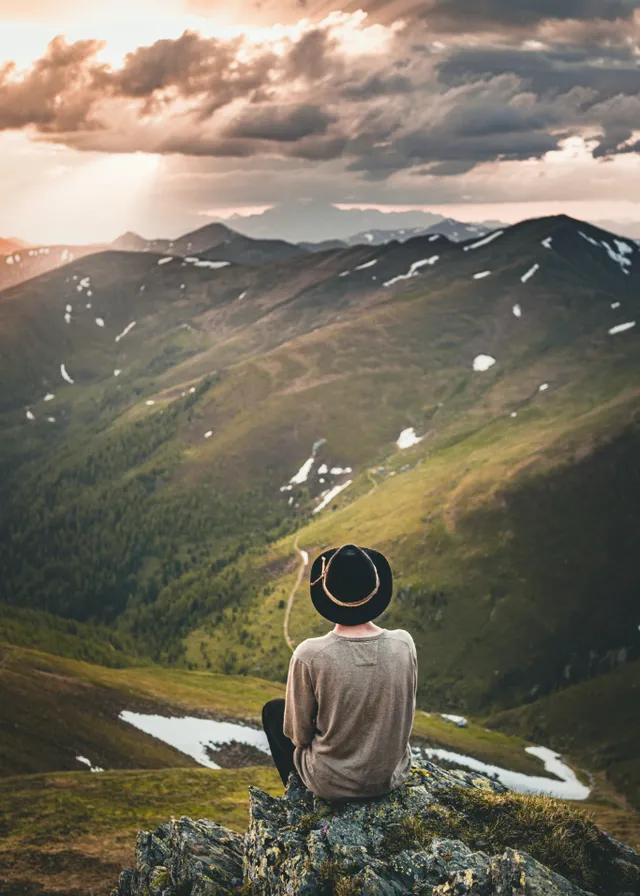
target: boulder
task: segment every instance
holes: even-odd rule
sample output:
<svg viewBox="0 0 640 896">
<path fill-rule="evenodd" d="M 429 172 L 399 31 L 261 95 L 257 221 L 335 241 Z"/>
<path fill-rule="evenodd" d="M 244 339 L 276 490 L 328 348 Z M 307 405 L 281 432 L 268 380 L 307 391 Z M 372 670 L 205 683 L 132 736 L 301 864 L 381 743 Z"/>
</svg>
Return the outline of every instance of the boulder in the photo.
<svg viewBox="0 0 640 896">
<path fill-rule="evenodd" d="M 322 800 L 308 791 L 294 771 L 290 776 L 284 797 L 273 797 L 255 787 L 249 787 L 250 827 L 243 837 L 211 821 L 173 820 L 151 833 L 140 833 L 137 841 L 135 870 L 123 872 L 113 896 L 225 896 L 234 892 L 246 896 L 501 896 L 580 896 L 596 892 L 598 896 L 638 896 L 640 892 L 640 856 L 584 820 L 585 848 L 576 854 L 597 865 L 590 879 L 598 881 L 598 890 L 587 889 L 536 860 L 523 849 L 510 846 L 492 855 L 482 849 L 482 825 L 476 829 L 463 815 L 470 805 L 480 805 L 509 792 L 498 782 L 470 772 L 448 771 L 426 761 L 416 762 L 405 785 L 384 796 L 338 803 Z M 451 831 L 469 831 L 467 844 L 460 836 L 446 835 Z M 579 837 L 583 829 L 577 828 L 568 835 Z"/>
</svg>

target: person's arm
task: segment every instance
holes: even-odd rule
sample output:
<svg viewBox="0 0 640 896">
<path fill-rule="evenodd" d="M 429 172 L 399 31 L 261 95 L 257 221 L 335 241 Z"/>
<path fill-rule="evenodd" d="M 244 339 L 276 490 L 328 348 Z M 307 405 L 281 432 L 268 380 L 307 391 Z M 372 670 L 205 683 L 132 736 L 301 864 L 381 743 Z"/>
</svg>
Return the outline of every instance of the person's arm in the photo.
<svg viewBox="0 0 640 896">
<path fill-rule="evenodd" d="M 314 720 L 317 714 L 317 703 L 308 666 L 304 661 L 293 655 L 290 662 L 287 680 L 283 733 L 298 747 L 306 746 L 310 744 L 315 733 Z"/>
</svg>

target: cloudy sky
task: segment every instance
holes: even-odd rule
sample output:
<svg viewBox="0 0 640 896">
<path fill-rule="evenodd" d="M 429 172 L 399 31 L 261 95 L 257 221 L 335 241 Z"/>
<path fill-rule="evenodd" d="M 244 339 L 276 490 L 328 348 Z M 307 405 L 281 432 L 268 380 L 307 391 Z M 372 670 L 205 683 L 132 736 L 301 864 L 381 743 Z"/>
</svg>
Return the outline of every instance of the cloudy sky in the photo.
<svg viewBox="0 0 640 896">
<path fill-rule="evenodd" d="M 333 0 L 0 0 L 0 236 L 18 236 L 35 242 L 104 240 L 131 228 L 150 236 L 172 236 L 206 222 L 207 217 L 259 210 L 277 202 L 306 199 L 386 209 L 423 208 L 474 219 L 517 220 L 531 215 L 564 211 L 592 220 L 640 221 L 640 0 Z"/>
</svg>

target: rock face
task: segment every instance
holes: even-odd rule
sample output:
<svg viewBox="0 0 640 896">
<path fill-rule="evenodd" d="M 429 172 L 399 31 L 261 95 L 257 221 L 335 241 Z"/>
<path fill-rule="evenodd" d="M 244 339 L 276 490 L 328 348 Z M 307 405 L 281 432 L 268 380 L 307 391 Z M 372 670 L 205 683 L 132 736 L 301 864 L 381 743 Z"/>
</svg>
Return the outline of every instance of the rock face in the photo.
<svg viewBox="0 0 640 896">
<path fill-rule="evenodd" d="M 274 798 L 254 787 L 250 788 L 250 828 L 243 837 L 210 821 L 175 820 L 137 838 L 135 871 L 124 871 L 112 896 L 222 896 L 239 891 L 245 896 L 485 896 L 581 896 L 588 892 L 523 852 L 509 848 L 494 856 L 471 848 L 459 839 L 425 835 L 424 818 L 448 818 L 451 792 L 473 791 L 488 795 L 505 793 L 505 787 L 489 779 L 472 773 L 446 771 L 428 762 L 419 762 L 402 788 L 382 797 L 337 804 L 318 799 L 306 789 L 295 772 L 291 773 L 284 797 Z M 638 896 L 640 892 L 640 855 L 602 833 L 600 880 L 597 896 Z"/>
</svg>

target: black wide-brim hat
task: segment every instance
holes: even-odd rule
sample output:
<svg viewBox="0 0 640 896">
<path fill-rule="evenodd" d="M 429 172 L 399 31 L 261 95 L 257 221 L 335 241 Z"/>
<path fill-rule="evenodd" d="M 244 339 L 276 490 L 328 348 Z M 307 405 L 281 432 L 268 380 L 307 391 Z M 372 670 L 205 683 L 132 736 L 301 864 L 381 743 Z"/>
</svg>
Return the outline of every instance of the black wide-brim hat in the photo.
<svg viewBox="0 0 640 896">
<path fill-rule="evenodd" d="M 390 603 L 393 585 L 391 568 L 385 556 L 374 549 L 362 548 L 352 544 L 346 544 L 341 547 L 327 550 L 314 559 L 310 572 L 310 594 L 315 609 L 324 617 L 332 622 L 348 626 L 359 625 L 370 621 L 381 615 Z"/>
</svg>

